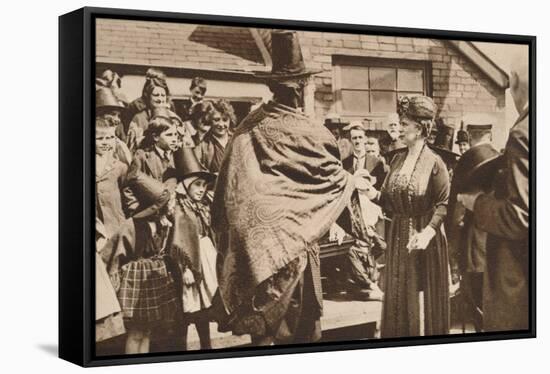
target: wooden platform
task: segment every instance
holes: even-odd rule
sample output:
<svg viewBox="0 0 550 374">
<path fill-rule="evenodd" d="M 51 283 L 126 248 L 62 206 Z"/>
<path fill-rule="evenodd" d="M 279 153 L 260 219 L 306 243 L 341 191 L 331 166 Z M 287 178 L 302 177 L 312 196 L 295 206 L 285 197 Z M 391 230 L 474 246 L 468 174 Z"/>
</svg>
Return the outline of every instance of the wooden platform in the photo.
<svg viewBox="0 0 550 374">
<path fill-rule="evenodd" d="M 378 301 L 367 301 L 347 300 L 344 295 L 342 298 L 333 298 L 324 300 L 324 314 L 321 320 L 323 335 L 322 341 L 348 340 L 365 339 L 377 337 L 382 303 Z M 212 348 L 221 348 L 241 346 L 246 346 L 251 343 L 249 335 L 235 336 L 230 333 L 223 333 L 217 332 L 217 323 L 211 323 Z M 197 334 L 194 326 L 190 326 L 189 330 L 188 349 L 193 350 L 199 349 L 199 343 Z"/>
</svg>

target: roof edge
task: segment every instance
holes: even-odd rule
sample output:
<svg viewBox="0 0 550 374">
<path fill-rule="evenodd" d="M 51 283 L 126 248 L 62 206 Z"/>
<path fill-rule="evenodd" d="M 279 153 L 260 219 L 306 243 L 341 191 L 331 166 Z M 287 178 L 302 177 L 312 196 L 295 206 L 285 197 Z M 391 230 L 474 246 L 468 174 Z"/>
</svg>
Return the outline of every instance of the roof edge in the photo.
<svg viewBox="0 0 550 374">
<path fill-rule="evenodd" d="M 481 71 L 490 78 L 492 82 L 502 89 L 507 89 L 509 86 L 509 75 L 502 69 L 490 58 L 471 42 L 469 41 L 462 41 L 450 40 L 446 41 L 459 51 L 463 55 L 473 63 L 480 68 Z"/>
</svg>

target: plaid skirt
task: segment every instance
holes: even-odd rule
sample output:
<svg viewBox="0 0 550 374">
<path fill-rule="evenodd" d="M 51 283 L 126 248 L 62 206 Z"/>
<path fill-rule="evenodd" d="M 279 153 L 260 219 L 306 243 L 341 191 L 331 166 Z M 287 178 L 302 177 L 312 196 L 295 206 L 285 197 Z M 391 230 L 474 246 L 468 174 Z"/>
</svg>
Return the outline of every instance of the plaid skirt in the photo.
<svg viewBox="0 0 550 374">
<path fill-rule="evenodd" d="M 120 287 L 118 293 L 118 297 L 124 318 L 126 323 L 134 324 L 152 324 L 160 322 L 173 320 L 178 308 L 178 295 L 176 291 L 175 283 L 167 268 L 165 261 L 159 257 L 140 259 L 130 262 L 122 267 L 120 273 Z"/>
</svg>

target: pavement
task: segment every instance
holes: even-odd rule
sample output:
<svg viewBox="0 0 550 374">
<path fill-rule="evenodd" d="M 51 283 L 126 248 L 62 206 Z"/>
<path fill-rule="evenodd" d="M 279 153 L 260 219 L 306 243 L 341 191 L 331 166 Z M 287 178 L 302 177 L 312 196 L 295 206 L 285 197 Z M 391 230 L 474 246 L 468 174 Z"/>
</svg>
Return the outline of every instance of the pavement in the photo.
<svg viewBox="0 0 550 374">
<path fill-rule="evenodd" d="M 350 340 L 373 338 L 377 337 L 382 305 L 381 301 L 368 301 L 350 300 L 345 294 L 329 298 L 323 299 L 323 315 L 321 319 L 321 323 L 323 334 L 323 341 Z M 225 333 L 218 332 L 217 327 L 217 323 L 212 322 L 210 327 L 212 346 L 213 349 L 246 346 L 251 343 L 249 335 L 236 336 L 231 334 L 231 332 Z M 189 326 L 188 337 L 188 350 L 195 350 L 200 349 L 198 335 L 194 326 Z"/>
</svg>

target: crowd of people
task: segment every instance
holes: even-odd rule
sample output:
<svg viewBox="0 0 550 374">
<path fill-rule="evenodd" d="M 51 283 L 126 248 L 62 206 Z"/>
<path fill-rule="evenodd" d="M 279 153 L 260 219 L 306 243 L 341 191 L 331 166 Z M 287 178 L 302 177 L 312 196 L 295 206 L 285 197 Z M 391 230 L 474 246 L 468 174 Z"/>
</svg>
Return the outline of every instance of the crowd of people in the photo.
<svg viewBox="0 0 550 374">
<path fill-rule="evenodd" d="M 528 82 L 521 68 L 512 74 L 512 93 L 521 115 L 511 134 L 503 155 L 491 145 L 491 125 L 470 125 L 454 136 L 454 128 L 441 122 L 433 99 L 414 94 L 400 98 L 396 112 L 388 115 L 385 135 L 371 130 L 365 122 L 350 122 L 330 114 L 322 125 L 302 113 L 304 89 L 308 79 L 317 72 L 305 68 L 295 32 L 277 31 L 272 34 L 273 71 L 257 74 L 274 94 L 272 100 L 259 106 L 238 125 L 232 105 L 226 100 L 208 100 L 206 79 L 198 77 L 191 80 L 189 104 L 176 112 L 164 72 L 153 67 L 147 71 L 141 97 L 129 102 L 122 93 L 122 77 L 107 69 L 96 81 L 96 341 L 99 345 L 124 336 L 124 354 L 187 349 L 188 325 L 195 324 L 202 349 L 211 349 L 210 322 L 217 321 L 219 330 L 251 335 L 253 345 L 313 342 L 321 338 L 322 293 L 319 252 L 322 241 L 341 242 L 348 236 L 353 242 L 343 257 L 338 275 L 347 287 L 367 299 L 383 301 L 381 337 L 396 337 L 449 334 L 450 324 L 450 289 L 457 283 L 478 315 L 474 323 L 478 331 L 527 328 L 528 190 Z M 455 141 L 461 154 L 452 152 Z"/>
</svg>

